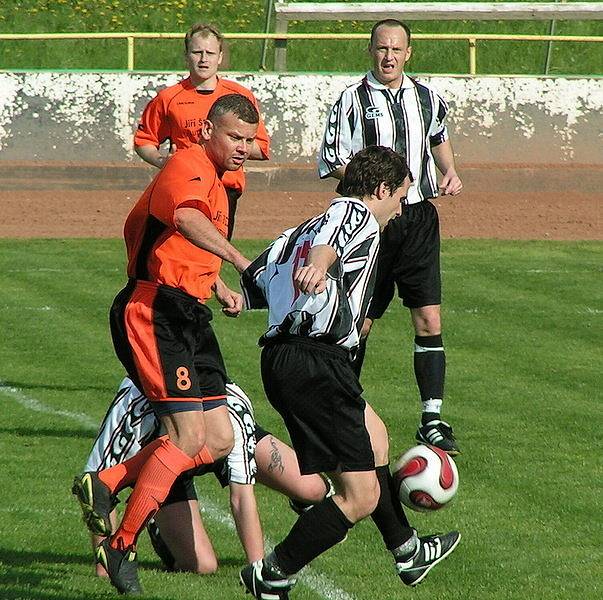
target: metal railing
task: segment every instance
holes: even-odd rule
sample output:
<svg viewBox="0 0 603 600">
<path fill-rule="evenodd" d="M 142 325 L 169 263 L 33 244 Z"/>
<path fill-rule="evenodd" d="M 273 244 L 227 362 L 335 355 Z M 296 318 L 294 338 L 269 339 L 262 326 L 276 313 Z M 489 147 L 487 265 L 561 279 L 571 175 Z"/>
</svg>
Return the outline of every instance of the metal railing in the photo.
<svg viewBox="0 0 603 600">
<path fill-rule="evenodd" d="M 413 34 L 413 39 L 423 40 L 466 41 L 468 50 L 468 73 L 475 76 L 477 72 L 477 42 L 482 41 L 511 41 L 603 43 L 603 36 L 568 36 L 546 35 L 498 34 L 475 34 Z M 183 33 L 139 32 L 107 32 L 105 33 L 46 33 L 12 34 L 0 33 L 0 40 L 20 40 L 24 41 L 39 40 L 78 40 L 121 39 L 127 41 L 127 71 L 135 71 L 135 40 L 146 39 L 183 39 Z M 285 43 L 290 40 L 368 40 L 371 35 L 363 33 L 354 34 L 336 33 L 225 33 L 224 38 L 230 40 L 273 40 L 278 43 Z"/>
</svg>

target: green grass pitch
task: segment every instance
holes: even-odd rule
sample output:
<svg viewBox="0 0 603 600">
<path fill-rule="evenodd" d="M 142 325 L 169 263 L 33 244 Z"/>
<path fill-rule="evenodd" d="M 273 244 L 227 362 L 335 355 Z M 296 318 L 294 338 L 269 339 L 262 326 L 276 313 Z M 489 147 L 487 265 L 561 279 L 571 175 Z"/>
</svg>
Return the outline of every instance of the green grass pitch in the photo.
<svg viewBox="0 0 603 600">
<path fill-rule="evenodd" d="M 235 0 L 207 0 L 203 2 L 187 0 L 74 0 L 21 0 L 0 2 L 0 33 L 98 32 L 185 32 L 192 23 L 199 21 L 212 23 L 227 33 L 263 32 L 265 27 L 266 0 L 248 0 L 243 7 Z M 0 64 L 3 69 L 55 69 L 121 70 L 127 67 L 126 42 L 121 40 L 0 41 Z M 296 72 L 365 72 L 369 66 L 365 41 L 321 41 L 295 40 L 288 43 L 287 69 Z M 543 42 L 478 41 L 477 73 L 482 74 L 544 74 L 548 43 Z M 407 67 L 408 73 L 468 73 L 467 41 L 433 41 L 415 40 L 413 56 Z M 411 21 L 413 33 L 475 33 L 549 35 L 552 28 L 549 21 L 432 21 Z M 601 43 L 555 42 L 551 48 L 549 71 L 550 75 L 601 75 Z M 182 40 L 138 40 L 135 45 L 136 70 L 183 70 Z M 258 40 L 230 40 L 229 45 L 229 71 L 256 71 L 260 66 L 263 42 Z M 372 24 L 367 21 L 291 21 L 289 33 L 368 33 Z M 555 35 L 583 36 L 602 35 L 601 21 L 557 21 Z M 273 69 L 274 41 L 267 45 L 266 69 Z M 275 31 L 274 11 L 269 30 Z"/>
<path fill-rule="evenodd" d="M 601 598 L 601 489 L 600 384 L 602 311 L 600 289 L 601 243 L 513 242 L 448 240 L 443 245 L 445 343 L 449 362 L 444 416 L 455 426 L 463 453 L 457 460 L 461 484 L 452 506 L 431 515 L 409 514 L 414 525 L 423 533 L 459 528 L 464 537 L 456 552 L 433 572 L 415 592 L 401 585 L 372 523 L 361 523 L 345 542 L 315 561 L 292 595 L 296 599 L 361 600 L 411 598 L 419 600 L 568 600 Z M 116 596 L 107 582 L 93 578 L 88 539 L 69 488 L 73 475 L 81 469 L 99 422 L 123 373 L 110 345 L 107 320 L 108 305 L 123 283 L 123 252 L 120 240 L 0 240 L 0 568 L 0 598 L 7 600 L 96 600 Z M 407 314 L 396 302 L 374 330 L 363 380 L 366 396 L 390 428 L 392 459 L 411 444 L 420 411 L 411 368 L 412 339 Z M 212 478 L 201 478 L 196 483 L 205 507 L 204 517 L 222 562 L 218 574 L 207 577 L 161 572 L 145 538 L 140 545 L 141 578 L 147 597 L 156 600 L 227 600 L 245 597 L 236 578 L 245 557 L 227 518 L 228 499 Z M 263 331 L 266 315 L 260 311 L 229 320 L 216 313 L 214 322 L 231 374 L 254 399 L 259 422 L 284 437 L 283 425 L 264 399 L 259 379 L 257 338 Z M 258 485 L 257 492 L 266 536 L 276 543 L 295 521 L 282 498 Z M 263 247 L 262 242 L 241 242 L 242 249 L 251 256 Z"/>
</svg>

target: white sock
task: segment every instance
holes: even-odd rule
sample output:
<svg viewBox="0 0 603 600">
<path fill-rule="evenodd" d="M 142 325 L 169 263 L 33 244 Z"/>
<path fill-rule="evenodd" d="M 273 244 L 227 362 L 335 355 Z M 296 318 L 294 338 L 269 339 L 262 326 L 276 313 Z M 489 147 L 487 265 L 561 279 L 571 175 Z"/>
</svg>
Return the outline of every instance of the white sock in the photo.
<svg viewBox="0 0 603 600">
<path fill-rule="evenodd" d="M 423 408 L 423 412 L 435 413 L 440 414 L 441 408 L 443 401 L 440 399 L 435 399 L 431 398 L 428 400 L 422 402 Z"/>
</svg>

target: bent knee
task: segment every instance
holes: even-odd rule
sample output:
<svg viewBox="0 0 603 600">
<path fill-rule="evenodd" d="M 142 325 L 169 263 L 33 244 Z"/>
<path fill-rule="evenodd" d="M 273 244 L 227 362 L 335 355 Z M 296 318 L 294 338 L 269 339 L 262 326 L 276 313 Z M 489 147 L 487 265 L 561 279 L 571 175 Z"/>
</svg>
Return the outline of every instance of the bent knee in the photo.
<svg viewBox="0 0 603 600">
<path fill-rule="evenodd" d="M 212 434 L 208 434 L 207 443 L 207 447 L 213 458 L 216 460 L 228 455 L 232 451 L 234 444 L 234 437 L 231 429 L 230 432 L 213 432 Z"/>
<path fill-rule="evenodd" d="M 376 510 L 379 499 L 379 487 L 378 485 L 368 493 L 366 495 L 359 506 L 359 510 L 361 515 L 359 518 L 362 519 L 372 514 Z"/>
<path fill-rule="evenodd" d="M 379 496 L 379 488 L 377 483 L 374 489 L 367 490 L 361 497 L 356 497 L 352 499 L 348 499 L 345 503 L 344 507 L 344 511 L 347 517 L 354 523 L 358 522 L 372 514 L 377 507 Z"/>
<path fill-rule="evenodd" d="M 205 433 L 198 433 L 186 432 L 184 433 L 174 434 L 170 436 L 170 439 L 179 449 L 190 457 L 193 458 L 199 453 L 206 443 Z"/>
<path fill-rule="evenodd" d="M 217 572 L 218 568 L 218 563 L 216 557 L 204 557 L 202 558 L 198 557 L 190 560 L 186 559 L 176 560 L 174 567 L 176 571 L 187 572 L 203 575 L 213 574 Z"/>
<path fill-rule="evenodd" d="M 441 316 L 439 307 L 432 306 L 419 309 L 412 309 L 413 321 L 416 335 L 423 336 L 441 335 Z"/>
</svg>

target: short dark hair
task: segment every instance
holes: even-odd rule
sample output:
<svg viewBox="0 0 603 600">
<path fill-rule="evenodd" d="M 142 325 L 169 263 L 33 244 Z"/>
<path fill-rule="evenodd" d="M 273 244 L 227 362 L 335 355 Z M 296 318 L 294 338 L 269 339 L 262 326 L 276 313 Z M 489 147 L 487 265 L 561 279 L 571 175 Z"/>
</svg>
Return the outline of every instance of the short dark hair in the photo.
<svg viewBox="0 0 603 600">
<path fill-rule="evenodd" d="M 210 109 L 207 116 L 207 120 L 214 122 L 227 113 L 232 112 L 240 119 L 246 123 L 255 124 L 259 123 L 259 114 L 257 109 L 251 101 L 246 97 L 240 94 L 233 93 L 225 95 L 216 100 Z"/>
<path fill-rule="evenodd" d="M 355 154 L 347 166 L 340 188 L 342 195 L 350 197 L 362 198 L 374 194 L 380 184 L 384 183 L 391 193 L 401 187 L 408 176 L 412 180 L 405 157 L 389 148 L 374 145 L 367 147 Z"/>
<path fill-rule="evenodd" d="M 411 31 L 409 26 L 405 23 L 399 20 L 395 19 L 384 19 L 374 24 L 371 30 L 370 45 L 371 47 L 373 44 L 377 29 L 381 26 L 392 27 L 401 27 L 405 32 L 407 37 L 408 45 L 410 45 L 411 39 Z"/>
<path fill-rule="evenodd" d="M 204 23 L 195 23 L 187 32 L 184 39 L 185 49 L 185 53 L 189 51 L 189 49 L 192 37 L 196 34 L 200 34 L 204 39 L 210 36 L 214 36 L 217 40 L 221 51 L 222 49 L 224 38 L 220 31 L 214 26 Z"/>
</svg>

